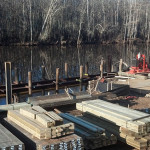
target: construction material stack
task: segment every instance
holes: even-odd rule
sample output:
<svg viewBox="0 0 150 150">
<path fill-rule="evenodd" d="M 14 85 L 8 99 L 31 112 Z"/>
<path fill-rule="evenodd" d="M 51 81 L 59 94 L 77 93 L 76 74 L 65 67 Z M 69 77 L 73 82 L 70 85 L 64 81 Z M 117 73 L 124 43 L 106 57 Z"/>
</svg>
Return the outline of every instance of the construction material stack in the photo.
<svg viewBox="0 0 150 150">
<path fill-rule="evenodd" d="M 9 131 L 3 126 L 0 124 L 0 150 L 5 150 L 9 149 L 14 150 L 25 150 L 24 144 L 16 137 Z"/>
<path fill-rule="evenodd" d="M 112 145 L 117 143 L 117 137 L 112 134 L 108 134 L 108 133 L 104 131 L 106 130 L 102 128 L 93 124 L 78 117 L 76 117 L 70 114 L 66 113 L 60 113 L 59 115 L 66 121 L 73 122 L 75 125 L 75 132 L 83 138 L 84 144 L 85 149 L 91 149 L 89 150 L 100 148 L 106 146 Z"/>
<path fill-rule="evenodd" d="M 127 143 L 129 145 L 141 150 L 142 149 L 146 149 L 150 147 L 150 115 L 139 111 L 134 110 L 124 107 L 114 104 L 104 101 L 97 99 L 99 100 L 96 100 L 88 101 L 76 104 L 76 108 L 81 111 L 86 112 L 83 116 L 82 119 L 84 119 L 99 126 L 104 127 L 107 131 L 111 132 L 118 137 L 118 139 L 122 141 Z"/>
<path fill-rule="evenodd" d="M 68 150 L 72 148 L 77 149 L 82 149 L 83 145 L 82 138 L 74 134 L 74 125 L 73 123 L 69 123 L 63 124 L 63 119 L 55 113 L 53 111 L 49 111 L 49 112 L 45 110 L 39 106 L 34 106 L 30 108 L 22 108 L 19 110 L 9 110 L 7 115 L 7 119 L 5 119 L 6 125 L 9 129 L 17 135 L 18 135 L 20 139 L 24 140 L 24 142 L 28 149 L 36 149 L 41 150 L 49 148 L 51 150 L 64 149 Z"/>
</svg>

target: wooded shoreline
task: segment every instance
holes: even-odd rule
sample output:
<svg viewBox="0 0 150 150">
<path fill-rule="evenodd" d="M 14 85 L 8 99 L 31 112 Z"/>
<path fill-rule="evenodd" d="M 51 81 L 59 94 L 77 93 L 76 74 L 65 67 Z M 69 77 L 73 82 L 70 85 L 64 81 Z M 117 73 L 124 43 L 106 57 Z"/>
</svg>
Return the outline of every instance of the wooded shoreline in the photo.
<svg viewBox="0 0 150 150">
<path fill-rule="evenodd" d="M 149 8 L 150 6 L 150 2 L 146 0 L 105 0 L 107 1 L 101 0 L 83 0 L 79 1 L 75 0 L 74 1 L 64 0 L 39 0 L 38 2 L 34 0 L 24 0 L 19 2 L 16 0 L 12 0 L 8 1 L 2 1 L 0 5 L 0 45 L 39 45 L 43 44 L 54 45 L 60 44 L 61 45 L 76 45 L 94 43 L 101 43 L 105 44 L 114 43 L 128 43 L 128 41 L 135 43 L 140 42 L 150 42 L 150 12 Z"/>
</svg>

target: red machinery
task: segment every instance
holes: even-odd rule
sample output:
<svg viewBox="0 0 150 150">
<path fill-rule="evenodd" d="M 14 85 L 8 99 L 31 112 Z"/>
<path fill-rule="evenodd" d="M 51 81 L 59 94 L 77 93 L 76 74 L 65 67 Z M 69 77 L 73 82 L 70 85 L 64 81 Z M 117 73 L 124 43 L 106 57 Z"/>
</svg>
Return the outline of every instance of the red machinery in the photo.
<svg viewBox="0 0 150 150">
<path fill-rule="evenodd" d="M 128 71 L 129 74 L 142 73 L 146 73 L 150 72 L 150 68 L 149 70 L 148 65 L 145 59 L 145 55 L 143 54 L 138 53 L 136 56 L 137 64 L 137 66 L 135 67 L 133 66 L 131 67 L 129 73 Z"/>
</svg>

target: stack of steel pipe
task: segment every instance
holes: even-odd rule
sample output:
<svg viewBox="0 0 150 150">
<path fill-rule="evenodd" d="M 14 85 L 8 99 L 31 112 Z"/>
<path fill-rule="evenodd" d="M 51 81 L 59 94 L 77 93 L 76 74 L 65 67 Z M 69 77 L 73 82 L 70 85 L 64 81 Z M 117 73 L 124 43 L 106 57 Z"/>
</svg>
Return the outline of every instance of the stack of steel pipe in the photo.
<svg viewBox="0 0 150 150">
<path fill-rule="evenodd" d="M 84 145 L 85 149 L 94 149 L 110 145 L 114 144 L 117 142 L 117 138 L 112 134 L 109 134 L 109 135 L 105 133 L 105 129 L 93 124 L 78 117 L 76 117 L 70 114 L 66 113 L 60 113 L 59 115 L 67 121 L 72 122 L 75 124 L 75 133 L 76 133 L 82 137 L 84 141 Z"/>
</svg>

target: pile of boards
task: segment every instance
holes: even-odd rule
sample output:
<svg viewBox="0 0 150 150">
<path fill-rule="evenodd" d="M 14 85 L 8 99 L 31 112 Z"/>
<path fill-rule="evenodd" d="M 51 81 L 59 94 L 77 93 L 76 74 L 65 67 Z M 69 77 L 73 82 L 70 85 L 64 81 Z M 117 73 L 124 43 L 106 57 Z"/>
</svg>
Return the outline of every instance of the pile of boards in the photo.
<svg viewBox="0 0 150 150">
<path fill-rule="evenodd" d="M 78 117 L 76 117 L 70 114 L 66 113 L 60 113 L 60 116 L 66 121 L 73 122 L 75 125 L 75 132 L 83 138 L 84 144 L 85 149 L 91 149 L 89 150 L 100 148 L 105 146 L 112 145 L 117 143 L 117 137 L 112 134 L 107 134 L 109 133 L 105 132 L 105 129 L 93 124 Z"/>
<path fill-rule="evenodd" d="M 83 116 L 82 118 L 95 124 L 102 127 L 108 131 L 111 132 L 118 137 L 118 139 L 122 141 L 127 143 L 129 145 L 141 150 L 144 149 L 144 150 L 149 148 L 150 146 L 150 115 L 139 111 L 134 110 L 124 107 L 114 104 L 104 101 L 98 99 L 98 100 L 85 101 L 85 102 L 80 103 L 76 104 L 76 108 L 81 111 L 86 112 Z"/>
<path fill-rule="evenodd" d="M 12 131 L 17 132 L 14 134 L 20 135 L 19 138 L 25 140 L 22 142 L 26 143 L 25 146 L 31 145 L 33 142 L 32 146 L 35 146 L 31 149 L 50 149 L 54 150 L 59 148 L 62 149 L 65 147 L 66 150 L 69 149 L 74 148 L 82 149 L 83 145 L 82 138 L 74 134 L 74 125 L 73 123 L 69 123 L 63 124 L 63 119 L 55 113 L 53 111 L 49 111 L 49 112 L 45 110 L 39 106 L 32 106 L 34 107 L 26 108 L 20 108 L 20 110 L 9 110 L 7 115 L 7 119 L 5 119 L 5 122 L 7 122 L 7 126 L 12 129 Z M 14 128 L 16 128 L 16 131 L 15 130 Z"/>
<path fill-rule="evenodd" d="M 9 149 L 14 150 L 18 149 L 19 150 L 25 150 L 24 144 L 16 137 L 9 131 L 3 126 L 0 124 L 0 150 L 5 150 Z"/>
</svg>

